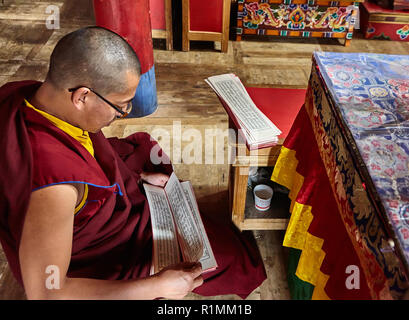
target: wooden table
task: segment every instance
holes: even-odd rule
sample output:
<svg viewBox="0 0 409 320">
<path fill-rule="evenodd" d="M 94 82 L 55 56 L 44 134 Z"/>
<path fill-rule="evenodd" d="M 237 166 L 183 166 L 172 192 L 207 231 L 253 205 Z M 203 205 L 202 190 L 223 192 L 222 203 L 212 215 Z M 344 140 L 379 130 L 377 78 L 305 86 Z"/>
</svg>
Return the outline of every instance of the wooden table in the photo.
<svg viewBox="0 0 409 320">
<path fill-rule="evenodd" d="M 409 187 L 408 167 L 409 163 L 409 126 L 407 121 L 408 89 L 401 85 L 409 80 L 409 58 L 404 55 L 386 55 L 361 53 L 314 52 L 313 64 L 304 106 L 300 110 L 290 132 L 284 142 L 271 179 L 291 190 L 291 216 L 282 245 L 289 248 L 289 259 L 294 258 L 289 265 L 294 266 L 288 279 L 295 279 L 289 286 L 296 296 L 308 291 L 308 287 L 313 287 L 313 292 L 304 299 L 399 299 L 408 288 L 409 263 Z M 359 276 L 353 286 L 349 282 L 348 277 L 352 272 Z"/>
<path fill-rule="evenodd" d="M 280 151 L 282 141 L 275 146 L 259 150 L 249 151 L 245 144 L 237 144 L 234 146 L 238 155 L 231 167 L 230 175 L 229 194 L 233 223 L 241 230 L 285 230 L 289 220 L 289 208 L 290 202 L 286 194 L 274 193 L 270 209 L 266 211 L 260 211 L 255 208 L 253 192 L 248 186 L 249 169 L 251 166 L 262 167 L 270 167 L 274 166 Z"/>
</svg>

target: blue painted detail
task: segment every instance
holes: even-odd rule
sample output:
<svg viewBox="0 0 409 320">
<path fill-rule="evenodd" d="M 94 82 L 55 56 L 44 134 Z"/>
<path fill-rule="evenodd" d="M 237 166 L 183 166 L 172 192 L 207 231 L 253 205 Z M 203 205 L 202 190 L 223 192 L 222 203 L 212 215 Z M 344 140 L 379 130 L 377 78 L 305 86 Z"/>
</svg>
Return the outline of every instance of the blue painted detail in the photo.
<svg viewBox="0 0 409 320">
<path fill-rule="evenodd" d="M 87 184 L 91 186 L 96 187 L 108 189 L 117 186 L 119 190 L 118 192 L 113 192 L 116 194 L 120 194 L 118 195 L 123 196 L 123 194 L 120 187 L 118 183 L 116 183 L 110 186 L 104 186 L 96 185 L 91 183 L 80 181 L 65 181 L 61 182 L 53 183 L 46 185 L 33 189 L 32 192 L 33 192 L 40 189 L 51 186 L 55 185 L 64 184 L 70 184 L 74 183 Z"/>
<path fill-rule="evenodd" d="M 147 72 L 141 75 L 141 77 L 134 99 L 132 100 L 133 106 L 132 110 L 128 116 L 128 118 L 132 118 L 143 117 L 152 114 L 157 108 L 158 103 L 157 100 L 157 94 L 155 72 L 155 68 L 153 65 L 152 68 Z"/>
</svg>

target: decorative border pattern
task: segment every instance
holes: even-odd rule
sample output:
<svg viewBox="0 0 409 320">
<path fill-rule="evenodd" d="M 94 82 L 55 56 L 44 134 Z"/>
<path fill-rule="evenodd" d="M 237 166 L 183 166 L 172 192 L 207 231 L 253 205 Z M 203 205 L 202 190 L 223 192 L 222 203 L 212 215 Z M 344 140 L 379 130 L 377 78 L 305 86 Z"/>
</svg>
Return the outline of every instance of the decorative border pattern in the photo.
<svg viewBox="0 0 409 320">
<path fill-rule="evenodd" d="M 340 6 L 340 1 L 324 1 L 306 0 L 303 4 L 298 1 L 295 3 L 290 0 L 268 1 L 252 1 L 238 0 L 237 34 L 241 39 L 241 35 L 285 36 L 298 37 L 323 37 L 352 39 L 354 25 L 359 2 L 341 3 L 347 6 Z"/>
</svg>

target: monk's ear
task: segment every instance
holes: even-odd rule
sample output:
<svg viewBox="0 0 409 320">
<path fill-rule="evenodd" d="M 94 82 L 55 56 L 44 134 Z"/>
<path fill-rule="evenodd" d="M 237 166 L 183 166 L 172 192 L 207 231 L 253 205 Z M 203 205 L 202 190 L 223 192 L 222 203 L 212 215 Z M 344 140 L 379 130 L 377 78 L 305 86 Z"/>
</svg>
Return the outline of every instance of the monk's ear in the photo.
<svg viewBox="0 0 409 320">
<path fill-rule="evenodd" d="M 71 96 L 71 101 L 75 107 L 79 110 L 83 110 L 87 101 L 88 99 L 89 101 L 89 94 L 90 90 L 89 89 L 85 87 L 81 87 L 74 91 Z"/>
</svg>

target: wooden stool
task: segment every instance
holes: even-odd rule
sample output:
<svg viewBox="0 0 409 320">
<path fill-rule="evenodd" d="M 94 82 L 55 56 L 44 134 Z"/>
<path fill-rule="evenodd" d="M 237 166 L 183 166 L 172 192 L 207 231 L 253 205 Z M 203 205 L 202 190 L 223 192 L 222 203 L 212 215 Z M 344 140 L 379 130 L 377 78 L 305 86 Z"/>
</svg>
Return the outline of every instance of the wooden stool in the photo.
<svg viewBox="0 0 409 320">
<path fill-rule="evenodd" d="M 289 199 L 285 194 L 274 193 L 270 209 L 263 212 L 255 209 L 252 191 L 247 189 L 248 183 L 249 167 L 254 166 L 261 167 L 274 166 L 279 155 L 281 147 L 305 99 L 306 89 L 249 88 L 246 88 L 250 96 L 258 107 L 282 132 L 279 138 L 277 145 L 271 147 L 250 151 L 245 144 L 238 144 L 234 145 L 236 157 L 230 169 L 229 194 L 230 211 L 232 215 L 232 222 L 241 230 L 285 230 L 287 226 L 289 218 Z M 230 128 L 236 129 L 232 121 L 230 121 Z"/>
</svg>

